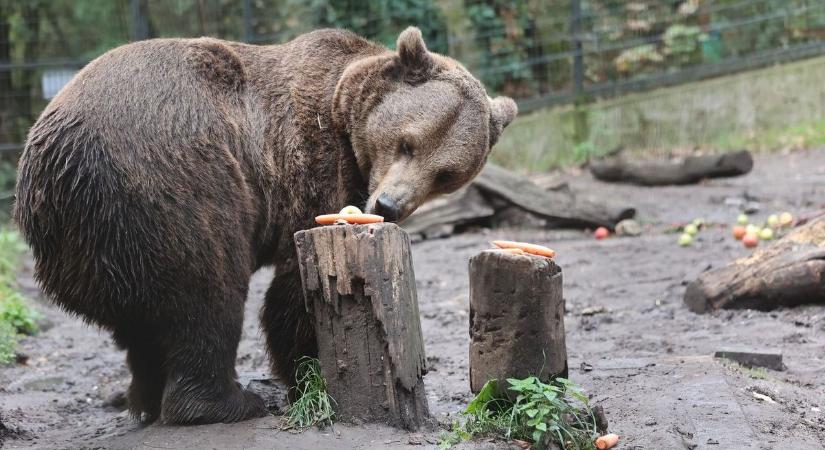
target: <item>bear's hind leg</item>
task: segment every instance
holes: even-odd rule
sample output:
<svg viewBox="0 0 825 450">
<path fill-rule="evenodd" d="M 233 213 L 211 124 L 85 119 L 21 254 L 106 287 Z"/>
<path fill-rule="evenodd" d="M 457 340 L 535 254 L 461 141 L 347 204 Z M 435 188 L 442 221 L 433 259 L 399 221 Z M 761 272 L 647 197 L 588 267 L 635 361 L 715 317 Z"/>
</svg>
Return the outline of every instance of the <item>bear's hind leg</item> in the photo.
<svg viewBox="0 0 825 450">
<path fill-rule="evenodd" d="M 263 400 L 257 395 L 242 388 L 236 380 L 235 361 L 242 330 L 244 293 L 228 298 L 216 298 L 216 290 L 206 296 L 213 298 L 192 298 L 188 305 L 205 305 L 190 313 L 185 323 L 180 323 L 165 332 L 166 363 L 166 382 L 162 400 L 161 421 L 165 423 L 184 424 L 228 423 L 267 415 Z"/>
<path fill-rule="evenodd" d="M 297 360 L 304 356 L 317 357 L 318 351 L 312 316 L 305 309 L 304 300 L 299 269 L 295 266 L 292 270 L 276 274 L 265 296 L 265 303 L 262 311 L 261 318 L 267 338 L 268 349 L 272 365 L 273 373 L 277 374 L 282 381 L 291 386 L 295 384 Z"/>
<path fill-rule="evenodd" d="M 150 334 L 137 335 L 125 332 L 123 327 L 115 331 L 113 335 L 116 342 L 127 351 L 127 361 L 132 377 L 127 396 L 129 409 L 134 418 L 145 423 L 152 423 L 160 417 L 161 403 L 165 380 L 163 356 L 162 350 L 154 341 Z"/>
</svg>

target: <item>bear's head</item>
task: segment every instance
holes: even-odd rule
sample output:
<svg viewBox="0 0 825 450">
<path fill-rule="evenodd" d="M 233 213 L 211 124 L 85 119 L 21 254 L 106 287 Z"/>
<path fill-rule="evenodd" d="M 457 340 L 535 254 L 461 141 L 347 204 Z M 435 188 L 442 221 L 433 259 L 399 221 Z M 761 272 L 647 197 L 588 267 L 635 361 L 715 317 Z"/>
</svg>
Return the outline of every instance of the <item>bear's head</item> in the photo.
<svg viewBox="0 0 825 450">
<path fill-rule="evenodd" d="M 480 172 L 493 146 L 503 130 L 516 116 L 517 108 L 514 100 L 504 97 L 489 98 L 481 83 L 456 61 L 428 51 L 418 28 L 411 27 L 399 34 L 396 52 L 388 51 L 358 60 L 347 67 L 337 85 L 333 103 L 333 121 L 348 133 L 357 164 L 368 187 L 367 211 L 382 215 L 389 221 L 401 221 L 429 198 L 456 190 L 470 181 Z"/>
</svg>

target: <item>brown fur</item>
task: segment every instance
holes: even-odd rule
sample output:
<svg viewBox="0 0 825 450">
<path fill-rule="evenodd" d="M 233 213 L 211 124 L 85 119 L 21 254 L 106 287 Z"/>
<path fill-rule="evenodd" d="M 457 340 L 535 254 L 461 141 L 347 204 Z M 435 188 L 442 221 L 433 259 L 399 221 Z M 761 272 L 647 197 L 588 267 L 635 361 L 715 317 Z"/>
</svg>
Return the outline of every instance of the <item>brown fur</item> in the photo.
<svg viewBox="0 0 825 450">
<path fill-rule="evenodd" d="M 261 399 L 237 386 L 234 365 L 250 275 L 262 265 L 276 264 L 276 277 L 267 293 L 262 318 L 274 367 L 286 381 L 293 378 L 295 358 L 317 352 L 310 318 L 304 310 L 292 239 L 293 232 L 313 226 L 313 216 L 356 203 L 374 211 L 389 206 L 403 218 L 430 196 L 457 188 L 477 174 L 501 131 L 516 115 L 515 103 L 508 99 L 489 100 L 481 84 L 456 62 L 428 52 L 417 29 L 411 28 L 400 34 L 396 53 L 344 31 L 322 29 L 278 46 L 253 46 L 208 39 L 162 39 L 134 43 L 112 50 L 89 64 L 48 106 L 32 129 L 20 163 L 14 218 L 34 251 L 37 277 L 46 293 L 61 307 L 113 332 L 114 340 L 127 351 L 127 361 L 134 377 L 128 395 L 133 413 L 147 421 L 158 419 L 171 423 L 203 423 L 240 420 L 265 414 Z"/>
</svg>

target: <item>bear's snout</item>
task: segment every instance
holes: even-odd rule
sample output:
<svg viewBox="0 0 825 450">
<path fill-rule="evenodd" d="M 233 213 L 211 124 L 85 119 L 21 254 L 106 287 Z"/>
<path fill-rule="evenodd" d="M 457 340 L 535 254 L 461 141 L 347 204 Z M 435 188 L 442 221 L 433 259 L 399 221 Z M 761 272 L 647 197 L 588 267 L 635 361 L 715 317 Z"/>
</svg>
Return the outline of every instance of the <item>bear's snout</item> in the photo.
<svg viewBox="0 0 825 450">
<path fill-rule="evenodd" d="M 384 217 L 386 221 L 395 222 L 400 218 L 400 209 L 396 201 L 394 200 L 386 194 L 381 194 L 377 199 L 375 205 L 375 213 Z"/>
</svg>

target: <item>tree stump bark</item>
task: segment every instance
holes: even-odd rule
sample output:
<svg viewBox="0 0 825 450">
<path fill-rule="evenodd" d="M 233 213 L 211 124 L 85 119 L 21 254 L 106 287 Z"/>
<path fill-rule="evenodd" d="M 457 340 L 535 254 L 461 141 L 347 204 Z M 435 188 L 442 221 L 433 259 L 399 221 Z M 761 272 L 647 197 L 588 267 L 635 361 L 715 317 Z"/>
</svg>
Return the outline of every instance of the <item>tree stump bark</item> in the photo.
<svg viewBox="0 0 825 450">
<path fill-rule="evenodd" d="M 601 181 L 630 183 L 646 186 L 677 185 L 692 184 L 707 178 L 726 177 L 737 176 L 747 174 L 753 168 L 753 160 L 751 154 L 746 149 L 737 152 L 686 157 L 682 162 L 638 162 L 630 161 L 621 156 L 609 157 L 602 160 L 594 160 L 589 163 L 589 168 L 593 176 Z"/>
<path fill-rule="evenodd" d="M 340 225 L 320 227 L 295 233 L 295 239 L 307 310 L 314 314 L 320 364 L 330 394 L 336 402 L 336 413 L 342 420 L 360 422 L 380 422 L 414 431 L 428 420 L 429 414 L 422 376 L 426 373 L 424 350 L 408 235 L 393 223 L 367 225 Z"/>
<path fill-rule="evenodd" d="M 750 256 L 736 261 L 724 267 L 705 272 L 688 285 L 684 298 L 685 303 L 691 311 L 701 313 L 722 308 L 745 308 L 768 310 L 783 306 L 791 306 L 807 303 L 825 303 L 825 217 L 820 217 L 793 230 L 773 244 L 757 250 Z"/>
<path fill-rule="evenodd" d="M 562 270 L 551 259 L 529 255 L 518 255 L 495 250 L 486 250 L 470 258 L 470 382 L 472 392 L 477 393 L 489 379 L 500 380 L 499 390 L 507 389 L 505 379 L 537 376 L 545 382 L 555 376 L 567 377 L 568 372 L 564 325 L 564 300 L 562 292 Z"/>
</svg>

